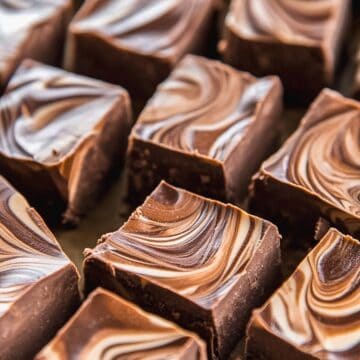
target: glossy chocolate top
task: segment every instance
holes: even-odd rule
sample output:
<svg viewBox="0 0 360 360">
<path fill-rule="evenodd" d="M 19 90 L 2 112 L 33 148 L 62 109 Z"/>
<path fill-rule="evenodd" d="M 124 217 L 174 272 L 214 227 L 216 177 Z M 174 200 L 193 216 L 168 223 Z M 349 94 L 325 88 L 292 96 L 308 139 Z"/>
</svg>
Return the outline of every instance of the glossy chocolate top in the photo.
<svg viewBox="0 0 360 360">
<path fill-rule="evenodd" d="M 116 232 L 103 236 L 102 241 L 95 249 L 87 251 L 87 257 L 94 257 L 108 263 L 112 267 L 136 274 L 160 286 L 168 288 L 207 309 L 214 307 L 232 288 L 237 281 L 246 273 L 247 265 L 264 241 L 264 233 L 272 225 L 248 214 L 232 205 L 227 205 L 204 198 L 162 182 L 147 199 L 144 204 L 133 213 L 127 222 Z"/>
<path fill-rule="evenodd" d="M 158 87 L 157 91 L 145 108 L 132 132 L 133 137 L 148 141 L 178 150 L 197 154 L 221 161 L 225 161 L 246 135 L 250 127 L 256 120 L 257 113 L 264 104 L 264 100 L 268 97 L 275 86 L 281 86 L 277 77 L 268 77 L 257 79 L 249 74 L 238 71 L 222 63 L 196 56 L 188 55 L 180 62 L 167 80 Z"/>
<path fill-rule="evenodd" d="M 230 10 L 226 18 L 226 22 L 227 26 L 242 37 L 253 39 L 271 40 L 287 43 L 295 43 L 313 45 L 323 42 L 328 34 L 332 24 L 332 20 L 336 18 L 336 13 L 341 6 L 345 6 L 346 1 L 342 0 L 318 0 L 314 1 L 304 0 L 233 0 Z"/>
<path fill-rule="evenodd" d="M 250 324 L 261 327 L 274 334 L 304 352 L 322 359 L 357 359 L 360 351 L 360 243 L 349 236 L 345 236 L 334 229 L 330 229 L 321 240 L 319 244 L 313 249 L 292 275 L 280 288 L 261 309 L 255 311 Z"/>
<path fill-rule="evenodd" d="M 21 46 L 26 46 L 23 43 L 37 26 L 49 20 L 56 12 L 60 7 L 69 6 L 70 1 L 68 0 L 0 0 L 0 83 L 7 74 L 8 68 L 21 52 Z"/>
<path fill-rule="evenodd" d="M 174 359 L 203 360 L 207 359 L 205 345 L 196 335 L 181 329 L 175 325 L 156 316 L 143 311 L 134 305 L 107 291 L 98 288 L 88 298 L 77 313 L 49 344 L 37 355 L 36 360 L 46 359 L 57 360 L 73 359 L 80 360 L 95 359 L 104 360 L 147 359 L 151 360 Z"/>
<path fill-rule="evenodd" d="M 10 186 L 4 178 L 0 177 L 0 316 L 4 315 L 21 296 L 41 279 L 57 271 L 66 265 L 70 263 L 69 259 L 64 255 L 54 236 L 34 209 L 30 207 L 24 198 Z"/>
<path fill-rule="evenodd" d="M 78 13 L 71 25 L 71 31 L 78 33 L 94 33 L 117 46 L 144 54 L 168 58 L 179 58 L 191 42 L 198 25 L 211 11 L 214 5 L 214 0 L 88 0 Z M 190 27 L 194 31 L 188 31 Z"/>
<path fill-rule="evenodd" d="M 359 227 L 360 216 L 360 103 L 346 98 L 335 92 L 326 89 L 319 95 L 302 121 L 298 129 L 288 140 L 278 152 L 263 163 L 261 172 L 275 177 L 280 181 L 294 185 L 314 195 L 329 204 L 359 219 L 357 222 Z"/>
</svg>

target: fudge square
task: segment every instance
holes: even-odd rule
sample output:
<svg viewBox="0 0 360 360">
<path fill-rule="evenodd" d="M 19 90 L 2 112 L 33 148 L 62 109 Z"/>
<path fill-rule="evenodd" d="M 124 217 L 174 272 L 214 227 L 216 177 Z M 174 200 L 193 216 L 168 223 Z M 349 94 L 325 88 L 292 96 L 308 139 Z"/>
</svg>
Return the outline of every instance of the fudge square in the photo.
<svg viewBox="0 0 360 360">
<path fill-rule="evenodd" d="M 303 231 L 307 227 L 312 230 L 318 218 L 322 217 L 346 232 L 360 237 L 360 103 L 351 99 L 346 98 L 336 92 L 324 89 L 313 103 L 296 131 L 286 142 L 279 151 L 264 162 L 252 185 L 252 206 L 253 210 L 265 217 L 291 225 L 293 230 L 300 227 Z"/>
<path fill-rule="evenodd" d="M 54 336 L 56 332 L 76 310 L 80 303 L 80 296 L 78 287 L 79 275 L 74 264 L 65 255 L 53 235 L 35 210 L 31 208 L 23 196 L 14 189 L 4 178 L 0 176 L 0 335 L 0 360 L 29 360 Z"/>
<path fill-rule="evenodd" d="M 63 49 L 66 27 L 70 20 L 72 9 L 72 0 L 38 0 L 12 1 L 0 0 L 0 91 L 4 88 L 11 75 L 22 60 L 28 57 L 54 65 L 60 63 Z"/>
<path fill-rule="evenodd" d="M 196 335 L 184 330 L 169 322 L 152 314 L 147 313 L 129 302 L 104 289 L 98 288 L 87 298 L 73 318 L 61 329 L 53 340 L 36 356 L 34 360 L 74 359 L 75 353 L 77 359 L 148 359 L 207 360 L 205 343 Z"/>
<path fill-rule="evenodd" d="M 158 84 L 166 78 L 174 66 L 186 53 L 191 52 L 199 53 L 205 51 L 211 38 L 211 27 L 216 7 L 216 0 L 87 0 L 76 15 L 69 28 L 68 41 L 65 59 L 65 67 L 69 70 L 119 84 L 128 89 L 132 96 L 141 99 L 150 97 Z"/>
<path fill-rule="evenodd" d="M 131 107 L 129 97 L 126 91 L 119 87 L 69 73 L 28 60 L 20 66 L 11 80 L 4 95 L 0 100 L 0 172 L 10 180 L 47 219 L 60 212 L 65 210 L 63 220 L 69 223 L 77 223 L 79 219 L 94 203 L 109 177 L 112 167 L 119 168 L 124 158 L 131 125 Z"/>
<path fill-rule="evenodd" d="M 247 354 L 257 359 L 359 359 L 360 349 L 360 245 L 359 241 L 332 228 L 323 237 L 317 246 L 312 250 L 286 282 L 282 285 L 262 307 L 254 311 L 247 330 Z"/>
<path fill-rule="evenodd" d="M 224 61 L 242 70 L 248 71 L 258 76 L 273 74 L 279 75 L 282 81 L 287 94 L 291 97 L 306 101 L 316 96 L 323 87 L 332 83 L 340 51 L 346 28 L 350 21 L 350 0 L 332 0 L 310 1 L 306 0 L 288 1 L 266 0 L 233 0 L 225 21 L 225 28 L 223 38 L 219 45 Z"/>
<path fill-rule="evenodd" d="M 209 357 L 222 359 L 226 358 L 242 335 L 252 309 L 262 303 L 277 284 L 279 275 L 280 253 L 279 246 L 280 236 L 276 227 L 270 223 L 248 214 L 236 207 L 207 199 L 165 183 L 161 182 L 155 190 L 118 231 L 103 236 L 100 242 L 94 249 L 85 251 L 84 270 L 86 291 L 89 292 L 98 286 L 104 287 L 117 293 L 147 310 L 177 323 L 181 326 L 197 333 L 207 341 Z"/>
<path fill-rule="evenodd" d="M 179 64 L 167 80 L 159 86 L 155 94 L 150 100 L 141 114 L 130 135 L 127 159 L 130 201 L 141 202 L 156 186 L 162 179 L 191 191 L 220 200 L 238 203 L 246 193 L 251 176 L 257 171 L 262 161 L 270 154 L 277 135 L 278 122 L 282 108 L 282 85 L 278 78 L 272 76 L 258 79 L 247 73 L 240 72 L 219 62 L 188 54 Z"/>
</svg>

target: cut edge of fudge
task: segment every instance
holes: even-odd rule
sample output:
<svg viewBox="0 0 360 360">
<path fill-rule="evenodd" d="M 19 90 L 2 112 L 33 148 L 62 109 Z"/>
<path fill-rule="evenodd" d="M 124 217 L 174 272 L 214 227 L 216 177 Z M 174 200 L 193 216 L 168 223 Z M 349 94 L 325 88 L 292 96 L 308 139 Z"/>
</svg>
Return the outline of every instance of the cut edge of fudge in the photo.
<svg viewBox="0 0 360 360">
<path fill-rule="evenodd" d="M 267 301 L 263 306 L 253 311 L 251 319 L 247 326 L 246 348 L 247 358 L 265 359 L 286 358 L 290 357 L 296 359 L 314 359 L 333 354 L 348 354 L 351 358 L 351 353 L 360 347 L 349 337 L 351 348 L 332 350 L 339 347 L 339 340 L 334 344 L 320 335 L 327 327 L 330 332 L 336 331 L 327 324 L 325 315 L 317 314 L 312 315 L 316 321 L 323 321 L 322 326 L 312 323 L 306 328 L 313 333 L 316 338 L 302 344 L 295 341 L 296 335 L 299 337 L 299 341 L 304 340 L 304 336 L 308 335 L 301 332 L 300 328 L 296 334 L 296 324 L 292 329 L 287 327 L 286 322 L 299 319 L 299 326 L 306 326 L 301 319 L 290 316 L 291 312 L 297 311 L 298 304 L 303 304 L 302 299 L 290 299 L 290 304 L 286 302 L 285 291 L 295 291 L 303 293 L 302 289 L 297 289 L 296 281 L 301 282 L 310 271 L 311 275 L 310 282 L 314 276 L 322 277 L 321 281 L 325 281 L 325 275 L 317 272 L 319 263 L 328 261 L 338 272 L 342 271 L 335 260 L 331 258 L 327 251 L 334 244 L 344 250 L 344 242 L 359 249 L 358 253 L 347 257 L 353 256 L 350 266 L 357 266 L 356 261 L 360 265 L 360 241 L 350 236 L 343 234 L 334 228 L 330 228 L 322 236 L 318 243 L 297 267 L 293 273 Z M 348 293 L 352 293 L 359 284 L 349 284 Z M 271 306 L 276 307 L 280 313 L 278 317 L 271 312 Z M 306 307 L 307 313 L 303 315 L 308 321 L 308 314 L 312 314 L 312 310 Z M 332 318 L 335 322 L 334 326 L 343 324 L 341 320 Z M 332 279 L 335 273 L 329 273 L 329 277 L 332 282 L 339 280 Z M 354 273 L 350 278 L 349 282 L 357 280 Z M 341 315 L 348 320 L 350 315 L 346 312 Z M 337 299 L 332 291 L 328 296 L 333 299 Z M 292 306 L 292 308 L 287 310 L 284 306 Z M 276 323 L 272 324 L 275 320 L 279 323 L 282 329 Z M 287 320 L 282 318 L 281 313 L 284 317 L 289 316 Z M 348 264 L 345 269 L 350 269 Z M 345 289 L 338 290 L 342 293 Z M 327 301 L 325 306 L 329 306 Z M 355 318 L 355 323 L 359 320 Z M 319 342 L 323 340 L 323 345 Z M 314 351 L 310 352 L 312 347 Z M 324 346 L 328 346 L 327 350 Z M 331 254 L 335 256 L 342 256 Z"/>
<path fill-rule="evenodd" d="M 95 249 L 86 249 L 84 253 L 85 259 L 83 265 L 85 277 L 85 286 L 87 294 L 99 285 L 117 293 L 149 311 L 175 322 L 191 331 L 197 332 L 201 337 L 207 341 L 209 354 L 216 357 L 223 358 L 227 356 L 241 336 L 241 332 L 245 328 L 250 312 L 253 307 L 259 306 L 277 285 L 279 280 L 280 252 L 279 244 L 281 237 L 277 230 L 276 226 L 267 221 L 247 213 L 233 205 L 220 203 L 175 187 L 163 181 L 147 199 L 144 204 L 148 203 L 161 187 L 190 196 L 201 201 L 238 212 L 260 222 L 263 226 L 261 236 L 252 254 L 240 272 L 241 273 L 228 290 L 210 305 L 204 306 L 185 294 L 181 294 L 173 287 L 151 277 L 118 267 L 112 259 L 102 257 L 103 253 L 112 253 L 111 246 L 106 242 L 117 232 L 104 235 Z M 142 216 L 144 210 L 141 205 L 128 220 L 130 220 L 135 216 Z M 250 286 L 240 286 L 245 283 Z M 247 299 L 246 303 L 243 298 Z"/>
<path fill-rule="evenodd" d="M 127 155 L 127 169 L 130 176 L 129 185 L 129 201 L 141 202 L 149 192 L 153 190 L 162 178 L 173 184 L 212 198 L 216 198 L 221 201 L 231 201 L 238 205 L 246 193 L 251 177 L 259 167 L 264 159 L 270 154 L 277 136 L 278 123 L 282 110 L 282 85 L 279 77 L 275 76 L 256 77 L 247 72 L 240 71 L 222 62 L 208 59 L 194 55 L 186 55 L 178 64 L 168 78 L 160 85 L 139 116 L 137 121 L 130 134 Z M 194 150 L 182 149 L 150 138 L 146 139 L 139 134 L 136 130 L 147 124 L 142 121 L 143 116 L 151 118 L 151 109 L 157 115 L 157 107 L 161 113 L 161 105 L 154 104 L 162 92 L 162 87 L 167 84 L 176 83 L 181 76 L 176 74 L 192 64 L 212 68 L 218 67 L 225 72 L 234 74 L 248 84 L 244 86 L 244 92 L 250 87 L 265 81 L 269 81 L 269 88 L 261 99 L 256 99 L 256 104 L 251 115 L 252 120 L 241 132 L 241 136 L 224 159 L 219 159 L 214 156 Z M 263 146 L 259 151 L 258 147 L 254 147 L 253 165 L 249 167 L 247 159 L 249 154 L 246 150 L 256 138 L 252 133 L 256 130 L 257 135 L 262 136 Z M 187 168 L 197 173 L 197 181 L 201 186 L 196 187 L 184 182 L 191 176 L 185 176 Z M 236 114 L 236 108 L 231 110 L 226 116 L 233 114 L 239 118 L 238 123 L 245 121 L 244 114 Z M 139 190 L 147 183 L 154 183 L 151 189 L 147 185 L 146 192 Z M 173 153 L 172 159 L 165 163 L 169 152 Z M 191 110 L 186 110 L 180 116 L 186 117 Z M 239 104 L 244 94 L 239 95 Z M 161 176 L 155 176 L 160 170 Z M 134 166 L 140 166 L 136 171 Z M 175 118 L 174 114 L 168 118 Z M 140 199 L 136 199 L 137 192 Z M 218 188 L 214 193 L 213 188 Z M 152 182 L 150 178 L 155 178 Z"/>
<path fill-rule="evenodd" d="M 6 179 L 0 177 L 1 194 L 3 205 L 3 209 L 0 215 L 4 233 L 5 250 L 0 250 L 0 256 L 5 258 L 0 263 L 1 272 L 5 271 L 3 286 L 5 290 L 6 302 L 2 301 L 0 320 L 2 331 L 0 339 L 0 358 L 11 359 L 15 357 L 21 359 L 29 358 L 35 355 L 76 310 L 80 303 L 79 282 L 80 275 L 76 267 L 64 252 L 55 237 L 38 214 L 27 202 L 25 198 L 10 185 Z M 8 271 L 15 274 L 8 274 L 2 263 L 10 262 L 15 257 L 20 257 L 11 267 Z M 15 234 L 11 220 L 18 216 L 19 218 Z M 5 211 L 11 211 L 11 214 L 4 214 Z M 11 245 L 18 240 L 19 244 Z M 11 281 L 17 282 L 11 286 Z M 39 266 L 35 266 L 38 260 Z"/>
</svg>

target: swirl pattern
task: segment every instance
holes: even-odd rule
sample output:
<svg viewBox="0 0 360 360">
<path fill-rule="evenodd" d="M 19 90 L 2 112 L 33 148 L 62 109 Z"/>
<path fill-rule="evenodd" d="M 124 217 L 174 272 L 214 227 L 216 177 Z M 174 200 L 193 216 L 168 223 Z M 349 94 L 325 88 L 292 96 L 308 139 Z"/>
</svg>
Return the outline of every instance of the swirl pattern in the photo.
<svg viewBox="0 0 360 360">
<path fill-rule="evenodd" d="M 323 41 L 334 12 L 339 7 L 342 0 L 320 0 L 316 1 L 300 0 L 238 0 L 233 2 L 233 8 L 229 13 L 226 20 L 228 25 L 238 33 L 247 38 L 256 38 L 275 39 L 281 42 L 319 43 Z"/>
<path fill-rule="evenodd" d="M 274 174 L 281 180 L 300 186 L 330 204 L 360 219 L 360 108 L 357 103 L 346 99 L 336 93 L 325 89 L 316 101 L 302 123 L 300 127 L 279 152 L 266 161 L 263 166 L 264 171 Z"/>
<path fill-rule="evenodd" d="M 10 157 L 29 160 L 48 165 L 57 165 L 74 152 L 77 148 L 86 147 L 85 143 L 102 127 L 102 121 L 118 99 L 123 94 L 120 89 L 97 81 L 67 73 L 57 69 L 30 62 L 25 62 L 11 82 L 7 90 L 7 94 L 0 101 L 0 151 Z"/>
<path fill-rule="evenodd" d="M 16 300 L 20 298 L 27 290 L 40 279 L 58 270 L 70 262 L 62 252 L 53 235 L 48 229 L 37 213 L 27 204 L 26 200 L 9 185 L 4 179 L 0 177 L 0 288 L 0 316 L 4 314 Z"/>
<path fill-rule="evenodd" d="M 212 6 L 213 0 L 121 0 L 107 0 L 103 1 L 96 1 L 84 11 L 84 16 L 78 16 L 72 24 L 72 30 L 79 32 L 85 32 L 92 31 L 97 32 L 118 41 L 121 46 L 141 52 L 145 54 L 152 54 L 156 53 L 163 56 L 168 56 L 172 54 L 177 53 L 187 46 L 189 35 L 187 29 L 192 26 L 194 17 L 205 15 Z"/>
<path fill-rule="evenodd" d="M 232 287 L 246 270 L 247 264 L 263 241 L 263 233 L 267 226 L 261 219 L 253 217 L 235 207 L 211 201 L 162 182 L 142 206 L 130 218 L 120 230 L 104 237 L 103 242 L 90 252 L 92 256 L 111 263 L 114 267 L 148 278 L 169 288 L 205 308 L 211 308 L 214 303 L 228 294 Z"/>
<path fill-rule="evenodd" d="M 194 335 L 185 331 L 162 319 L 144 312 L 138 308 L 107 291 L 98 288 L 88 299 L 77 314 L 63 330 L 36 358 L 37 360 L 46 359 L 58 360 L 71 359 L 77 360 L 94 359 L 114 360 L 145 359 L 153 360 L 170 359 L 178 359 L 180 354 L 185 358 L 191 360 L 202 360 L 206 359 L 205 345 Z M 91 332 L 89 328 L 89 321 L 91 321 Z"/>
<path fill-rule="evenodd" d="M 241 73 L 221 63 L 194 56 L 188 55 L 177 67 L 172 74 L 158 89 L 155 95 L 146 106 L 132 132 L 133 136 L 183 151 L 197 153 L 222 161 L 226 160 L 231 153 L 246 134 L 248 128 L 255 119 L 256 112 L 274 85 L 274 77 L 268 77 L 261 79 L 257 79 L 246 73 Z"/>
<path fill-rule="evenodd" d="M 319 358 L 344 359 L 355 359 L 360 350 L 360 243 L 349 236 L 345 236 L 334 229 L 330 229 L 320 242 L 300 265 L 295 272 L 270 299 L 262 308 L 254 312 L 252 322 L 256 322 L 270 332 L 275 334 L 303 351 Z"/>
</svg>

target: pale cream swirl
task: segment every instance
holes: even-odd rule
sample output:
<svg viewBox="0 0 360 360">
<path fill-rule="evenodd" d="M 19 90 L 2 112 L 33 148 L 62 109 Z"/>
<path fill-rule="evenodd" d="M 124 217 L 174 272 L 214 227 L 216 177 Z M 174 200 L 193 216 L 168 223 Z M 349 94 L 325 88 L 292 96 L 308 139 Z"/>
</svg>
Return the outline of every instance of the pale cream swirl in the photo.
<svg viewBox="0 0 360 360">
<path fill-rule="evenodd" d="M 341 6 L 341 0 L 318 0 L 314 1 L 304 0 L 235 0 L 232 4 L 232 9 L 229 13 L 226 20 L 228 26 L 233 29 L 242 36 L 249 38 L 256 38 L 275 39 L 282 42 L 304 42 L 313 44 L 323 41 L 330 22 L 337 7 Z"/>
<path fill-rule="evenodd" d="M 261 326 L 283 339 L 302 351 L 320 358 L 333 359 L 357 359 L 360 352 L 360 242 L 348 236 L 344 236 L 335 229 L 330 229 L 320 242 L 299 266 L 294 273 L 269 300 L 262 308 L 254 313 L 252 321 L 256 321 Z"/>
<path fill-rule="evenodd" d="M 103 238 L 104 242 L 98 246 L 92 251 L 92 255 L 104 261 L 109 262 L 116 268 L 136 274 L 161 284 L 192 300 L 203 307 L 211 308 L 214 303 L 228 294 L 236 282 L 246 271 L 247 264 L 263 241 L 263 235 L 266 225 L 261 219 L 253 217 L 230 205 L 225 205 L 204 199 L 193 194 L 171 186 L 163 182 L 120 230 Z"/>
<path fill-rule="evenodd" d="M 172 74 L 158 89 L 155 95 L 148 103 L 133 130 L 133 136 L 179 150 L 201 154 L 222 161 L 226 160 L 246 134 L 249 127 L 256 118 L 256 112 L 272 88 L 274 77 L 268 77 L 261 79 L 257 79 L 246 73 L 241 73 L 219 62 L 209 60 L 199 57 L 188 55 L 177 67 Z"/>
<path fill-rule="evenodd" d="M 59 247 L 53 235 L 48 229 L 40 217 L 28 204 L 25 199 L 10 186 L 4 179 L 0 177 L 0 316 L 6 312 L 16 300 L 34 284 L 42 278 L 57 271 L 69 262 Z"/>
</svg>

